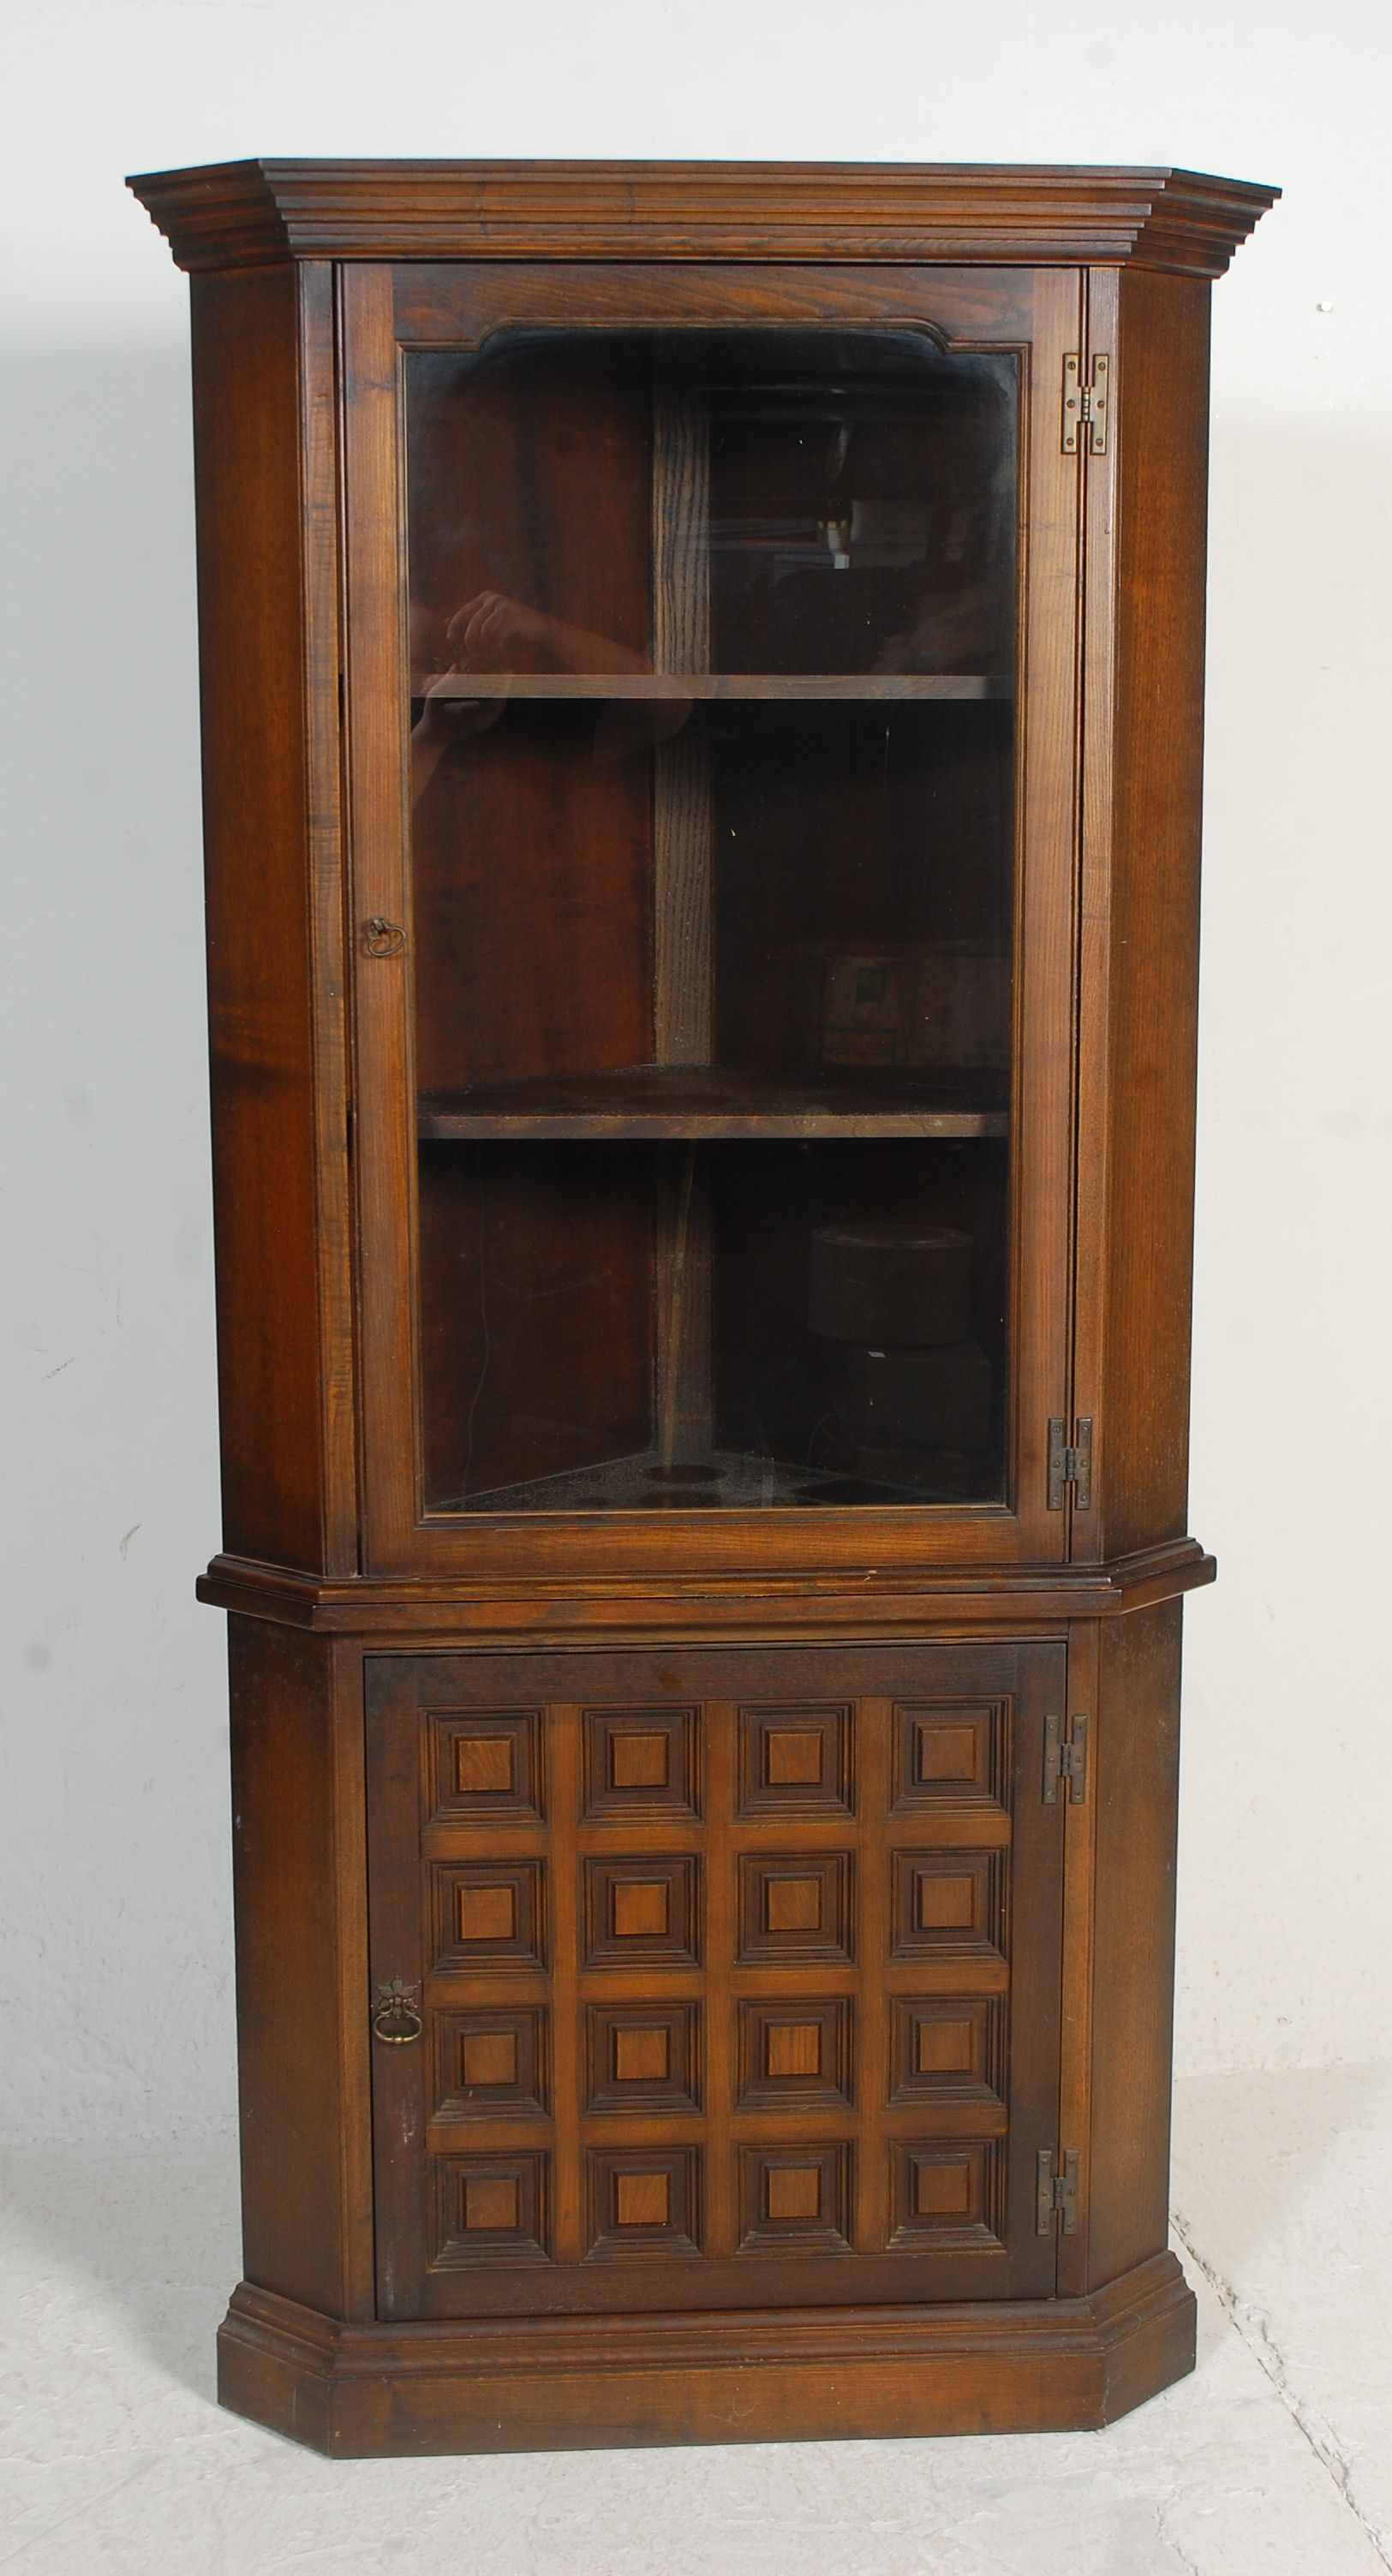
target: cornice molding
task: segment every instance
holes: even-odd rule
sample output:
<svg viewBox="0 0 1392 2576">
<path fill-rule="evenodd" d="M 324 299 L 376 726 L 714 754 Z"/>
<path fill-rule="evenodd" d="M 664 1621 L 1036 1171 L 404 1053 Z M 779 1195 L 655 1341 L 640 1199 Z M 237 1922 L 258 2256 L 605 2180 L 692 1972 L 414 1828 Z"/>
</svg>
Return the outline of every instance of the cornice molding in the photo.
<svg viewBox="0 0 1392 2576">
<path fill-rule="evenodd" d="M 312 259 L 514 259 L 814 261 L 1015 265 L 1132 265 L 1209 279 L 1218 277 L 1280 190 L 1183 170 L 1121 167 L 665 162 L 248 161 L 135 176 L 127 183 L 169 241 L 178 265 L 192 272 Z"/>
</svg>

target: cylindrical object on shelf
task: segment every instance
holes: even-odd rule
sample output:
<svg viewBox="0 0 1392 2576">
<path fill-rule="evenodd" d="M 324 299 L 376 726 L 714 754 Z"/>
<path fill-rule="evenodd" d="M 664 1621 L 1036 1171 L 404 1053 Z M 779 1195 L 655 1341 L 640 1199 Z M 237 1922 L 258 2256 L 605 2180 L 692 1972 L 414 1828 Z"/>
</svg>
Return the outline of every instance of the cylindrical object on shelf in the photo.
<svg viewBox="0 0 1392 2576">
<path fill-rule="evenodd" d="M 811 1331 L 830 1339 L 883 1348 L 920 1347 L 964 1341 L 970 1333 L 971 1236 L 952 1229 L 914 1224 L 853 1222 L 815 1227 L 811 1236 L 808 1321 Z"/>
<path fill-rule="evenodd" d="M 845 1347 L 835 1355 L 835 1416 L 843 1436 L 857 1449 L 867 1443 L 889 1448 L 981 1450 L 990 1438 L 991 1370 L 985 1352 L 971 1339 L 955 1344 L 913 1349 Z"/>
</svg>

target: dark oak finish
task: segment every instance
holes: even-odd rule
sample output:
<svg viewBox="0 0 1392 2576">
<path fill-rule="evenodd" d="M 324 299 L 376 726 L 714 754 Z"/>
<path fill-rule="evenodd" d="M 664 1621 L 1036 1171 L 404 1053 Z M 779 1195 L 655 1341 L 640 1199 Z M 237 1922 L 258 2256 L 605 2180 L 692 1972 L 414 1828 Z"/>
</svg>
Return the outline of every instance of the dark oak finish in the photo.
<svg viewBox="0 0 1392 2576">
<path fill-rule="evenodd" d="M 794 1637 L 809 1628 L 839 1637 L 968 1633 L 1004 1625 L 1018 1634 L 1056 1634 L 1059 1622 L 1104 1620 L 1203 1587 L 1215 1580 L 1216 1562 L 1188 1537 L 1108 1566 L 1003 1570 L 987 1578 L 928 1568 L 911 1580 L 874 1573 L 844 1577 L 753 1576 L 691 1580 L 672 1570 L 659 1587 L 637 1572 L 628 1583 L 572 1576 L 537 1581 L 521 1594 L 509 1580 L 491 1578 L 482 1548 L 479 1567 L 465 1583 L 318 1582 L 222 1555 L 198 1583 L 199 1597 L 212 1605 L 327 1634 L 411 1640 L 449 1627 L 482 1643 L 529 1635 L 638 1637 L 647 1628 L 692 1636 Z"/>
<path fill-rule="evenodd" d="M 343 2325 L 247 2286 L 238 2290 L 219 2338 L 219 2388 L 224 2404 L 333 2457 L 635 2446 L 782 2439 L 836 2439 L 1103 2428 L 1194 2366 L 1194 2302 L 1173 2255 L 1162 2254 L 1092 2297 L 1001 2305 L 986 2319 L 979 2307 L 803 2313 L 795 2321 L 736 2309 L 704 2320 L 641 2318 L 452 2327 Z"/>
<path fill-rule="evenodd" d="M 235 1617 L 229 1622 L 234 1874 L 238 1927 L 237 2001 L 246 2277 L 332 2315 L 370 2317 L 373 2246 L 370 2180 L 355 2112 L 368 2081 L 368 2038 L 361 2002 L 365 1978 L 365 1864 L 360 1681 L 356 1655 L 259 1620 Z"/>
<path fill-rule="evenodd" d="M 1103 2282 L 1125 2271 L 1160 2242 L 1166 2230 L 1175 1899 L 1181 1610 L 1167 1602 L 1110 1627 L 1099 1640 L 1096 1735 L 1092 2038 L 1091 2169 L 1088 2281 Z"/>
<path fill-rule="evenodd" d="M 679 271 L 639 234 L 628 255 L 575 268 L 535 253 L 509 258 L 501 273 L 477 260 L 402 263 L 391 270 L 394 337 L 404 349 L 473 348 L 496 326 L 500 303 L 506 325 L 564 327 L 577 316 L 593 326 L 654 327 L 669 319 L 675 306 L 691 326 L 710 328 L 759 322 L 841 327 L 864 316 L 869 288 L 876 319 L 912 328 L 922 326 L 927 312 L 936 330 L 950 339 L 1008 346 L 1028 335 L 1033 308 L 1035 271 L 1007 266 L 902 265 L 826 259 L 812 262 L 682 259 Z M 925 304 L 925 284 L 931 284 L 931 307 Z"/>
<path fill-rule="evenodd" d="M 834 260 L 980 262 L 1075 265 L 1132 262 L 1209 278 L 1218 276 L 1277 191 L 1181 170 L 988 165 L 350 162 L 247 161 L 206 169 L 150 174 L 131 182 L 188 269 L 306 258 L 681 258 Z"/>
<path fill-rule="evenodd" d="M 318 264 L 244 279 L 200 278 L 193 300 L 204 791 L 225 1536 L 242 1551 L 269 1562 L 342 1573 L 357 1566 L 351 1382 L 346 1079 L 339 847 L 332 271 Z"/>
<path fill-rule="evenodd" d="M 1165 2244 L 1181 1605 L 1215 1570 L 1185 1527 L 1209 285 L 1275 192 L 1173 170 L 270 161 L 133 181 L 192 283 L 225 1545 L 198 1589 L 229 1612 L 246 2274 L 219 2338 L 223 2401 L 330 2456 L 1102 2426 L 1192 2366 L 1194 2303 Z M 808 1359 L 807 1239 L 895 1218 L 972 1237 L 956 1332 L 991 1385 L 1002 1472 L 920 1502 L 868 1470 L 814 1467 L 814 1441 L 863 1378 Z M 741 378 L 730 335 L 757 327 L 766 356 L 835 333 L 840 374 L 963 388 L 957 430 L 824 516 L 812 532 L 852 583 L 807 590 L 808 530 L 771 499 L 761 419 L 823 420 L 794 364 Z M 992 994 L 975 1053 L 836 1055 L 835 973 L 949 953 Z M 976 572 L 915 661 L 851 546 L 921 567 L 928 506 L 975 534 Z M 1107 445 L 1063 448 L 1063 362 L 1110 362 Z M 506 652 L 460 657 L 451 621 L 498 592 L 524 611 Z M 783 1485 L 706 1509 L 691 1472 L 706 1457 L 777 1466 Z M 1092 1426 L 1092 1484 L 1048 1502 L 1050 1425 Z M 769 510 L 787 559 L 762 589 L 730 562 Z"/>
<path fill-rule="evenodd" d="M 804 1572 L 854 1564 L 1037 1561 L 1065 1553 L 1065 1521 L 1044 1507 L 1047 1424 L 1067 1385 L 1079 712 L 1077 695 L 1079 479 L 1075 460 L 1060 453 L 1058 399 L 1063 357 L 1082 329 L 1078 273 L 1036 269 L 1027 280 L 992 269 L 966 299 L 956 273 L 868 267 L 827 279 L 813 269 L 745 270 L 738 301 L 725 274 L 718 300 L 703 269 L 643 270 L 631 299 L 623 271 L 460 267 L 453 327 L 466 347 L 522 320 L 578 330 L 614 319 L 617 281 L 630 319 L 676 330 L 720 316 L 865 327 L 918 317 L 919 327 L 956 345 L 1021 347 L 1023 371 L 1021 748 L 1016 829 L 1021 886 L 1016 926 L 1018 1055 L 1009 1213 L 1018 1254 L 1010 1286 L 1011 1333 L 1018 1355 L 1006 1502 L 972 1522 L 963 1515 L 823 1510 L 732 1529 L 723 1514 L 667 1511 L 657 1533 L 649 1515 L 616 1512 L 568 1527 L 565 1558 L 573 1572 L 614 1575 L 681 1556 L 714 1572 L 758 1565 Z M 351 866 L 354 919 L 409 920 L 411 889 L 401 615 L 404 472 L 399 442 L 401 301 L 390 269 L 366 263 L 343 271 L 349 797 L 354 820 Z M 411 954 L 408 950 L 357 973 L 357 1073 L 377 1113 L 358 1128 L 357 1183 L 362 1244 L 360 1343 L 365 1571 L 461 1572 L 473 1554 L 475 1526 L 439 1511 L 417 1437 L 420 1359 L 412 1340 L 415 1172 L 406 1115 L 412 1087 Z M 640 988 L 631 938 L 624 970 L 597 990 L 582 964 L 566 1022 L 572 1073 L 632 1062 Z M 541 1515 L 515 1515 L 491 1556 L 525 1581 L 543 1575 L 552 1550 Z M 414 939 L 431 978 L 436 925 L 429 915 Z M 520 1005 L 508 1000 L 500 1044 L 515 1046 Z M 545 910 L 536 915 L 538 953 L 548 956 L 554 932 Z M 481 906 L 481 954 L 488 954 L 496 895 Z M 475 1042 L 473 1020 L 455 1013 L 448 1024 Z M 479 1027 L 490 1027 L 500 1006 L 484 996 Z M 631 848 L 627 815 L 613 846 Z M 513 1071 L 511 1052 L 487 1074 Z M 514 995 L 516 968 L 499 980 Z"/>
<path fill-rule="evenodd" d="M 951 1105 L 930 1083 L 793 1083 L 724 1068 L 640 1065 L 510 1084 L 476 1084 L 454 1093 L 421 1091 L 417 1125 L 419 1136 L 440 1139 L 494 1136 L 671 1138 L 863 1136 L 1001 1136 L 1008 1134 L 1008 1114 L 1002 1109 Z"/>
<path fill-rule="evenodd" d="M 1185 1527 L 1195 1094 L 1208 446 L 1208 322 L 1206 289 L 1179 279 L 1126 275 L 1093 281 L 1091 333 L 1114 347 L 1126 394 L 1110 456 L 1090 480 L 1087 529 L 1089 694 L 1105 721 L 1089 730 L 1084 785 L 1082 968 L 1086 991 L 1080 1034 L 1079 1314 L 1074 1407 L 1097 1425 L 1097 1508 L 1075 1528 L 1074 1551 L 1102 1559 L 1178 1533 Z"/>
<path fill-rule="evenodd" d="M 374 2052 L 381 2314 L 407 2316 L 744 2304 L 752 2260 L 767 2304 L 1037 2295 L 1053 2286 L 1053 2244 L 1035 2228 L 1035 2160 L 1056 2119 L 1063 1815 L 1038 1798 L 1045 1711 L 1064 1695 L 1062 1646 L 967 1646 L 373 1657 L 367 1683 L 373 1985 L 420 1988 L 428 2027 L 420 2045 Z M 699 2261 L 656 2263 L 659 2238 L 603 2222 L 609 2167 L 629 2149 L 653 2165 L 664 2234 Z M 457 2192 L 494 2177 L 510 2181 L 516 2260 L 488 2276 L 452 2215 Z M 472 2034 L 509 2039 L 502 2068 L 486 2057 L 473 2099 L 455 2061 Z M 811 2207 L 760 2214 L 776 2180 Z M 675 2153 L 689 2170 L 678 2213 L 663 2161 Z M 604 2052 L 627 2027 L 636 2053 L 632 2067 Z M 536 2071 L 520 2098 L 514 2074 L 524 2054 Z"/>
</svg>

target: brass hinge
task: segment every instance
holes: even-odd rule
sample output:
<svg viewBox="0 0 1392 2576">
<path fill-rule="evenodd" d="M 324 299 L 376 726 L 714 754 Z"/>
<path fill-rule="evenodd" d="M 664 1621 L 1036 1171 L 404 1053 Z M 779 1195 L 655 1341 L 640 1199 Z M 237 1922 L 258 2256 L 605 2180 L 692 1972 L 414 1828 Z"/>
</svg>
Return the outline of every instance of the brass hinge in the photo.
<svg viewBox="0 0 1392 2576">
<path fill-rule="evenodd" d="M 1096 354 L 1091 363 L 1091 382 L 1083 383 L 1079 353 L 1068 353 L 1064 359 L 1062 433 L 1062 452 L 1069 455 L 1079 452 L 1079 429 L 1085 425 L 1089 431 L 1087 451 L 1094 455 L 1106 454 L 1110 385 L 1110 361 L 1106 354 Z"/>
<path fill-rule="evenodd" d="M 1077 2150 L 1064 2150 L 1058 2159 L 1062 2171 L 1055 2172 L 1055 2151 L 1049 2147 L 1037 2151 L 1037 2234 L 1048 2235 L 1061 2216 L 1061 2232 L 1066 2236 L 1076 2235 L 1079 2226 L 1080 2156 Z"/>
<path fill-rule="evenodd" d="M 1048 1428 L 1047 1505 L 1050 1510 L 1062 1509 L 1064 1485 L 1071 1482 L 1074 1487 L 1074 1508 L 1084 1511 L 1091 1509 L 1093 1417 L 1078 1417 L 1074 1444 L 1066 1442 L 1066 1421 L 1062 1418 L 1050 1418 Z"/>
<path fill-rule="evenodd" d="M 1044 1803 L 1057 1803 L 1061 1779 L 1069 1782 L 1067 1803 L 1084 1804 L 1087 1792 L 1087 1751 L 1088 1717 L 1076 1712 L 1069 1721 L 1066 1735 L 1064 1720 L 1056 1714 L 1046 1715 L 1044 1723 L 1044 1758 L 1042 1795 Z"/>
</svg>

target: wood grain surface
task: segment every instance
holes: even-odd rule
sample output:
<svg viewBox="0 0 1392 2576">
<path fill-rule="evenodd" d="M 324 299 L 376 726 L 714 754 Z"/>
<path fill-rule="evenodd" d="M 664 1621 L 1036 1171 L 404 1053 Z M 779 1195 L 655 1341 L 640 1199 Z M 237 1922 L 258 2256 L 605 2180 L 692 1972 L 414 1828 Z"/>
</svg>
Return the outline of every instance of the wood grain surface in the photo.
<svg viewBox="0 0 1392 2576">
<path fill-rule="evenodd" d="M 221 2402 L 332 2457 L 608 2447 L 740 2440 L 830 2440 L 1103 2428 L 1194 2367 L 1195 2305 L 1174 2256 L 1166 2254 L 1084 2299 L 807 2313 L 792 2322 L 754 2309 L 702 2319 L 646 2317 L 406 2326 L 346 2326 L 248 2286 L 238 2288 L 218 2340 Z"/>
<path fill-rule="evenodd" d="M 1164 2246 L 1181 1596 L 1214 1575 L 1185 1518 L 1209 284 L 1276 192 L 1175 170 L 272 161 L 160 174 L 131 183 L 192 271 L 225 1543 L 200 1593 L 229 1611 L 246 2276 L 219 2339 L 224 2402 L 331 2455 L 1098 2426 L 1193 2365 L 1193 2302 Z M 783 616 L 724 582 L 709 531 L 760 517 L 759 466 L 680 347 L 740 327 L 892 335 L 930 375 L 961 355 L 1008 398 L 1019 441 L 1011 602 L 959 603 L 941 672 L 825 669 L 821 602 L 780 668 L 711 671 Z M 800 1381 L 807 1225 L 853 1163 L 861 1199 L 973 1235 L 973 1330 L 1008 1396 L 999 1485 L 949 1503 L 697 1510 L 680 1473 L 782 1425 L 811 1461 Z M 1010 1045 L 956 1079 L 908 1064 L 851 1071 L 809 1049 L 805 978 L 871 935 L 886 948 L 948 940 L 1009 970 Z M 660 1509 L 500 1509 L 497 1496 L 616 1459 L 677 1476 Z M 1108 452 L 1063 453 L 1061 379 L 1066 356 L 1112 361 Z M 454 621 L 487 593 L 521 607 L 519 669 L 468 669 Z M 905 848 L 932 829 L 935 916 L 922 922 L 865 819 L 870 773 Z M 1049 1422 L 1093 1422 L 1093 1495 L 1047 1508 Z M 1089 1742 L 1086 1794 L 1047 1795 L 1047 1719 Z M 414 741 L 433 680 L 453 733 L 415 797 Z M 1076 2226 L 1038 2203 L 1067 2152 L 1081 2173 Z"/>
<path fill-rule="evenodd" d="M 1205 277 L 1218 276 L 1278 190 L 1178 169 L 992 165 L 267 161 L 249 161 L 137 176 L 128 183 L 169 238 L 179 264 L 192 268 L 316 256 L 406 260 L 535 256 L 835 260 L 839 258 L 1077 264 L 1133 262 Z"/>
</svg>

